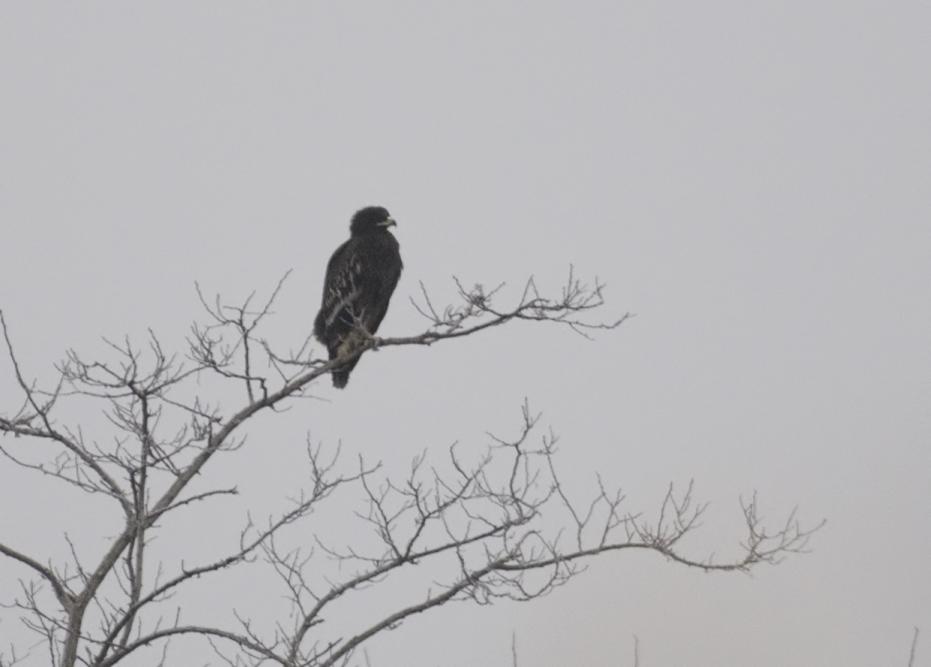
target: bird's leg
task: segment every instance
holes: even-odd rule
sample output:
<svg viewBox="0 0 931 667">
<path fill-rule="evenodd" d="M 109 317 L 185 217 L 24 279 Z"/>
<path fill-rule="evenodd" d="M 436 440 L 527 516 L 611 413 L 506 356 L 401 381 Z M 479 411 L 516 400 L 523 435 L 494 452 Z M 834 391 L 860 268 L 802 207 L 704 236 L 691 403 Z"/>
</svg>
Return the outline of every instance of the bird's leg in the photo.
<svg viewBox="0 0 931 667">
<path fill-rule="evenodd" d="M 359 338 L 355 329 L 353 329 L 342 338 L 337 349 L 337 356 L 341 358 L 351 355 L 358 346 Z"/>
<path fill-rule="evenodd" d="M 367 328 L 364 323 L 365 310 L 363 308 L 362 312 L 353 315 L 353 327 L 349 335 L 354 338 L 356 344 L 366 344 L 368 349 L 378 350 L 378 340 Z"/>
<path fill-rule="evenodd" d="M 369 344 L 369 349 L 373 351 L 378 351 L 379 347 L 379 339 L 371 333 L 361 324 L 357 324 L 356 330 L 358 333 L 361 340 Z"/>
</svg>

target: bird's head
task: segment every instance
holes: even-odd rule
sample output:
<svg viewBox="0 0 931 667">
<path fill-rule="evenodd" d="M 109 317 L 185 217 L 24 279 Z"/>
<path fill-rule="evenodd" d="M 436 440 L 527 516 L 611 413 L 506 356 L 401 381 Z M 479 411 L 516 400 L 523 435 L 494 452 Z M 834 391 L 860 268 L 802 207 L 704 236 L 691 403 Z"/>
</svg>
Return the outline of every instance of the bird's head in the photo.
<svg viewBox="0 0 931 667">
<path fill-rule="evenodd" d="M 352 235 L 355 236 L 385 231 L 392 226 L 396 226 L 396 222 L 385 208 L 378 206 L 371 206 L 362 209 L 355 213 L 351 221 L 350 230 Z"/>
</svg>

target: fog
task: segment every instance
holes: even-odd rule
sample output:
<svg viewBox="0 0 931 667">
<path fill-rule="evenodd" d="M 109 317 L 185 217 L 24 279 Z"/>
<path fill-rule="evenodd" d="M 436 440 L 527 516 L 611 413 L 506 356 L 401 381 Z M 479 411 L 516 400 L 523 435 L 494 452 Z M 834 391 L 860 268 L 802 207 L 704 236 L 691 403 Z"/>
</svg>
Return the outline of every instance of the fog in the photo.
<svg viewBox="0 0 931 667">
<path fill-rule="evenodd" d="M 683 548 L 700 558 L 739 552 L 741 499 L 757 492 L 764 517 L 777 523 L 796 507 L 806 526 L 827 520 L 804 554 L 743 574 L 706 574 L 646 553 L 604 555 L 566 586 L 531 604 L 453 605 L 411 619 L 367 646 L 371 665 L 443 666 L 510 665 L 513 634 L 521 666 L 633 666 L 636 636 L 641 666 L 906 665 L 914 627 L 921 627 L 917 666 L 931 657 L 931 344 L 931 39 L 931 6 L 916 2 L 854 2 L 809 3 L 309 2 L 5 3 L 0 8 L 0 213 L 3 221 L 0 300 L 25 375 L 48 383 L 67 348 L 107 356 L 101 337 L 143 339 L 150 326 L 168 348 L 181 351 L 191 321 L 202 316 L 193 283 L 234 300 L 269 291 L 292 268 L 268 334 L 285 346 L 301 344 L 318 306 L 326 260 L 347 235 L 350 215 L 365 204 L 384 204 L 395 217 L 405 269 L 380 335 L 418 334 L 426 324 L 409 302 L 425 284 L 440 303 L 455 297 L 453 275 L 466 285 L 507 283 L 501 297 L 515 299 L 531 274 L 543 290 L 558 292 L 568 272 L 606 283 L 604 319 L 634 313 L 620 328 L 585 339 L 562 327 L 525 322 L 427 348 L 389 348 L 366 354 L 342 393 L 321 382 L 288 412 L 256 421 L 244 446 L 204 472 L 208 486 L 238 485 L 238 498 L 195 509 L 156 538 L 166 562 L 192 562 L 236 541 L 247 514 L 266 517 L 305 482 L 304 433 L 353 460 L 359 453 L 401 475 L 420 452 L 440 461 L 452 442 L 474 455 L 495 435 L 515 434 L 524 398 L 558 436 L 567 487 L 584 498 L 600 476 L 625 490 L 631 511 L 656 512 L 670 481 L 710 503 L 702 528 Z M 45 559 L 67 557 L 66 532 L 91 559 L 120 526 L 106 505 L 0 459 L 0 540 Z M 234 625 L 233 609 L 262 620 L 282 607 L 254 566 L 184 597 L 185 617 Z M 176 641 L 167 665 L 223 664 L 203 641 Z M 0 560 L 0 602 L 9 603 L 31 571 L 8 559 Z M 0 609 L 0 649 L 35 642 L 11 610 Z M 7 357 L 0 361 L 0 415 L 15 413 L 22 401 Z M 333 513 L 312 518 L 313 529 L 342 536 L 352 499 L 333 499 Z M 418 597 L 398 586 L 345 613 L 350 616 Z M 97 411 L 73 417 L 106 437 Z M 158 651 L 135 655 L 132 665 L 158 664 Z M 48 665 L 48 653 L 36 649 L 25 665 Z"/>
</svg>

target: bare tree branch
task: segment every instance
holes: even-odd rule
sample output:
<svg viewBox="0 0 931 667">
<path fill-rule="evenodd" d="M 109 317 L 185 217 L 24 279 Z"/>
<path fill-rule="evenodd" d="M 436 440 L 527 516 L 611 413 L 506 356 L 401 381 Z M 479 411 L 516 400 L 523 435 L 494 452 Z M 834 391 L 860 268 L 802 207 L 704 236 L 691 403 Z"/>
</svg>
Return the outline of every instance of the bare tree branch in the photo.
<svg viewBox="0 0 931 667">
<path fill-rule="evenodd" d="M 914 629 L 909 656 L 908 667 L 914 667 L 916 655 L 917 646 L 919 634 L 919 628 L 916 626 Z"/>
<path fill-rule="evenodd" d="M 0 544 L 0 553 L 24 564 L 40 574 L 43 579 L 47 581 L 52 588 L 56 597 L 62 606 L 66 608 L 72 604 L 74 600 L 73 594 L 69 591 L 64 586 L 50 569 L 42 565 L 36 560 L 5 545 Z"/>
<path fill-rule="evenodd" d="M 245 426 L 259 413 L 283 411 L 317 380 L 371 349 L 409 345 L 428 346 L 520 321 L 558 323 L 585 337 L 621 326 L 631 314 L 603 322 L 590 317 L 604 305 L 602 283 L 582 284 L 571 268 L 565 284 L 556 296 L 544 296 L 532 277 L 522 285 L 511 305 L 501 307 L 506 285 L 466 287 L 456 278 L 456 303 L 441 308 L 422 283 L 415 308 L 428 321 L 425 331 L 402 337 L 375 337 L 359 330 L 359 345 L 334 360 L 315 357 L 310 334 L 300 336 L 298 350 L 281 353 L 263 334 L 290 272 L 286 273 L 263 301 L 253 293 L 234 306 L 196 289 L 208 323 L 191 326 L 186 355 L 168 354 L 153 331 L 140 348 L 128 339 L 103 341 L 110 359 L 92 361 L 69 349 L 49 390 L 25 378 L 1 312 L 0 325 L 22 402 L 0 417 L 0 436 L 13 435 L 0 449 L 7 460 L 27 473 L 36 472 L 119 506 L 121 522 L 110 531 L 104 552 L 89 559 L 66 534 L 70 560 L 53 566 L 2 544 L 0 554 L 31 569 L 39 583 L 26 581 L 11 608 L 42 641 L 52 666 L 114 666 L 147 647 L 157 651 L 158 664 L 165 664 L 171 639 L 201 637 L 227 665 L 345 666 L 374 637 L 422 613 L 458 600 L 483 605 L 497 598 L 532 602 L 581 573 L 585 559 L 631 549 L 650 550 L 678 564 L 708 571 L 744 571 L 804 550 L 814 529 L 802 528 L 793 511 L 781 526 L 770 530 L 760 521 L 756 496 L 741 505 L 746 532 L 739 555 L 721 563 L 687 554 L 680 546 L 682 538 L 695 530 L 706 506 L 694 501 L 692 485 L 680 494 L 670 486 L 654 520 L 625 509 L 626 497 L 596 476 L 588 498 L 578 503 L 560 478 L 555 434 L 536 435 L 540 417 L 523 404 L 518 434 L 508 440 L 492 435 L 486 449 L 450 447 L 439 461 L 420 454 L 402 478 L 387 477 L 380 465 L 360 457 L 350 472 L 342 472 L 339 447 L 330 455 L 308 443 L 309 484 L 286 510 L 257 526 L 249 517 L 236 545 L 199 565 L 168 568 L 154 557 L 149 545 L 179 508 L 236 495 L 237 487 L 196 490 L 189 485 L 204 475 L 212 458 L 243 446 Z M 165 605 L 195 580 L 261 559 L 280 582 L 290 611 L 284 617 L 260 624 L 231 608 L 235 631 L 212 620 L 182 624 L 179 607 L 165 615 Z M 339 606 L 365 605 L 365 597 L 383 582 L 428 567 L 442 575 L 388 612 L 346 630 L 327 620 Z M 337 490 L 360 500 L 355 516 L 360 542 L 331 543 L 306 522 Z M 62 405 L 100 406 L 113 437 L 102 443 L 87 436 L 83 424 L 68 426 Z M 215 389 L 230 387 L 243 402 L 230 411 L 222 408 Z M 27 655 L 14 649 L 0 663 L 4 667 Z M 44 442 L 53 450 L 30 446 Z"/>
</svg>

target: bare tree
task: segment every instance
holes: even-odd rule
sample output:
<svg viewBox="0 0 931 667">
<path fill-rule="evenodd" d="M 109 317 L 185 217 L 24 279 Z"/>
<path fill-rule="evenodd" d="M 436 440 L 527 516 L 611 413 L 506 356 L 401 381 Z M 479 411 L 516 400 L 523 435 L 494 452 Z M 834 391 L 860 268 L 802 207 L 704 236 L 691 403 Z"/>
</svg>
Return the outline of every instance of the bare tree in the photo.
<svg viewBox="0 0 931 667">
<path fill-rule="evenodd" d="M 308 440 L 309 486 L 295 495 L 289 509 L 259 524 L 248 519 L 237 545 L 221 558 L 168 572 L 152 555 L 151 538 L 183 508 L 237 494 L 237 488 L 202 488 L 208 463 L 243 444 L 246 424 L 260 413 L 279 411 L 320 378 L 369 349 L 446 342 L 521 320 L 560 324 L 584 336 L 620 326 L 630 315 L 606 323 L 589 319 L 603 304 L 603 286 L 583 284 L 571 273 L 560 295 L 542 296 L 531 278 L 512 307 L 497 307 L 502 288 L 465 287 L 457 282 L 458 304 L 438 309 L 423 286 L 415 307 L 429 321 L 426 330 L 408 337 L 378 338 L 362 333 L 359 348 L 332 362 L 315 357 L 308 336 L 298 351 L 282 354 L 260 333 L 286 280 L 285 275 L 265 302 L 254 307 L 254 295 L 234 307 L 198 291 L 207 322 L 192 326 L 185 356 L 168 354 L 153 332 L 141 347 L 128 340 L 108 342 L 112 358 L 92 361 L 71 350 L 55 368 L 57 377 L 50 387 L 35 384 L 17 358 L 10 328 L 0 312 L 0 324 L 22 402 L 0 414 L 1 453 L 10 463 L 106 501 L 120 512 L 104 553 L 92 560 L 67 538 L 70 560 L 59 562 L 18 549 L 14 535 L 0 535 L 0 554 L 21 566 L 20 594 L 5 608 L 39 636 L 39 645 L 9 648 L 0 661 L 5 667 L 39 651 L 55 667 L 118 665 L 147 648 L 162 665 L 171 639 L 190 635 L 210 643 L 226 665 L 347 666 L 368 640 L 411 617 L 460 599 L 485 604 L 497 598 L 533 601 L 579 574 L 583 560 L 621 550 L 648 550 L 689 568 L 740 572 L 804 549 L 812 531 L 800 527 L 793 514 L 773 530 L 761 525 L 755 497 L 741 505 L 746 531 L 741 555 L 727 563 L 691 556 L 679 549 L 680 540 L 695 529 L 705 507 L 694 500 L 691 485 L 680 493 L 671 487 L 654 517 L 627 512 L 623 496 L 597 476 L 590 498 L 575 500 L 560 480 L 555 435 L 538 432 L 538 417 L 524 404 L 517 434 L 510 438 L 494 437 L 482 452 L 451 447 L 437 461 L 418 456 L 402 480 L 385 475 L 380 464 L 362 458 L 350 464 Z M 236 568 L 256 559 L 266 562 L 276 575 L 290 607 L 280 618 L 264 623 L 236 614 L 234 623 L 222 625 L 211 618 L 188 624 L 173 596 L 199 578 Z M 423 596 L 346 630 L 335 631 L 326 616 L 336 605 L 354 605 L 396 575 L 429 566 L 441 574 Z M 320 511 L 337 491 L 362 500 L 356 519 L 369 536 L 360 543 L 332 543 L 314 531 L 309 515 Z M 109 440 L 89 438 L 81 424 L 69 423 L 68 405 L 87 400 L 103 408 L 111 431 Z M 241 404 L 230 412 L 206 388 L 211 380 L 238 388 Z M 320 577 L 320 560 L 340 565 L 338 579 Z"/>
</svg>

